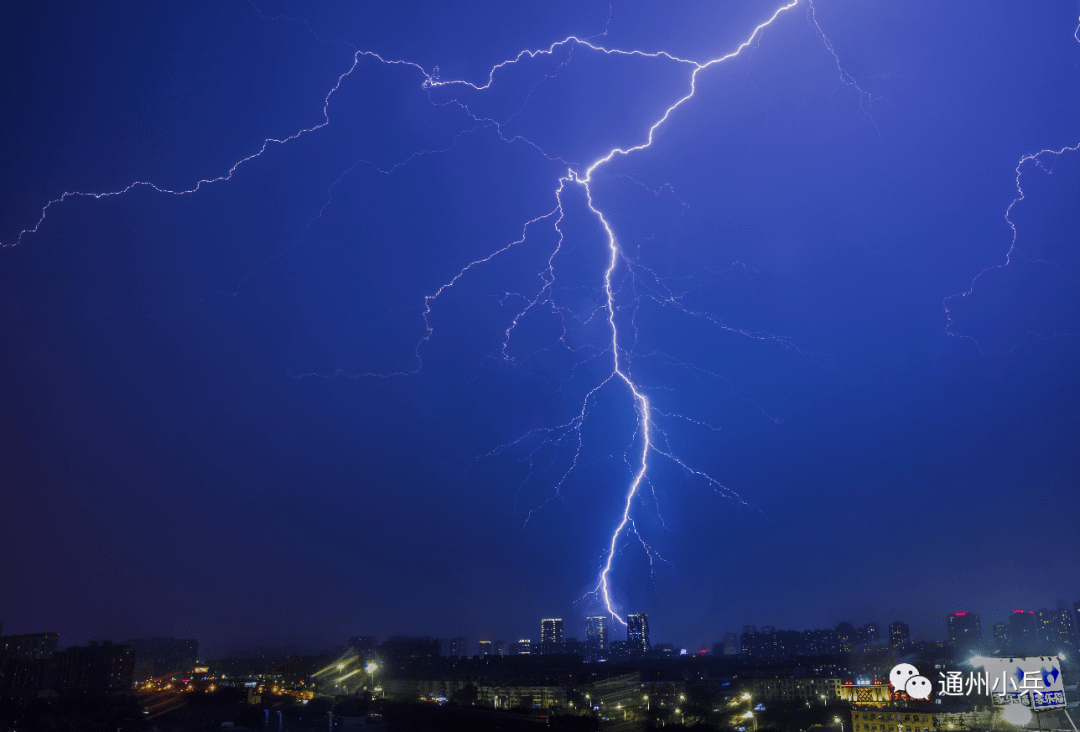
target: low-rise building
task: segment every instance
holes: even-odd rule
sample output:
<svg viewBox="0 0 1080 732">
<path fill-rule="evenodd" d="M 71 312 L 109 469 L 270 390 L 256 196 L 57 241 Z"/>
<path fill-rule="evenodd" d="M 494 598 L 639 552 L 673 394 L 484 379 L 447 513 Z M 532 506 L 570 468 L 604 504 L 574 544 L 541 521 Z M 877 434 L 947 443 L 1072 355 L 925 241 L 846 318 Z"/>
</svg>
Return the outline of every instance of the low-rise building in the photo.
<svg viewBox="0 0 1080 732">
<path fill-rule="evenodd" d="M 748 691 L 755 701 L 806 701 L 812 704 L 828 704 L 844 697 L 843 682 L 838 678 L 759 678 L 750 680 Z"/>
<path fill-rule="evenodd" d="M 938 728 L 933 715 L 929 710 L 919 711 L 892 709 L 876 709 L 872 710 L 852 710 L 851 715 L 851 732 L 937 732 Z"/>
<path fill-rule="evenodd" d="M 566 688 L 559 686 L 519 685 L 503 685 L 479 685 L 478 690 L 478 701 L 483 705 L 492 707 L 496 709 L 510 709 L 524 706 L 532 708 L 554 709 L 565 707 L 567 702 Z"/>
<path fill-rule="evenodd" d="M 845 701 L 857 706 L 878 706 L 889 705 L 893 700 L 893 691 L 891 685 L 886 682 L 876 681 L 872 683 L 845 683 L 840 686 L 839 696 L 841 700 Z"/>
<path fill-rule="evenodd" d="M 933 709 L 928 704 L 921 709 L 914 705 L 876 709 L 861 709 L 851 711 L 851 732 L 961 732 L 965 730 L 983 730 L 995 728 L 995 720 L 1000 723 L 1000 712 L 991 708 L 975 709 L 977 708 Z"/>
</svg>

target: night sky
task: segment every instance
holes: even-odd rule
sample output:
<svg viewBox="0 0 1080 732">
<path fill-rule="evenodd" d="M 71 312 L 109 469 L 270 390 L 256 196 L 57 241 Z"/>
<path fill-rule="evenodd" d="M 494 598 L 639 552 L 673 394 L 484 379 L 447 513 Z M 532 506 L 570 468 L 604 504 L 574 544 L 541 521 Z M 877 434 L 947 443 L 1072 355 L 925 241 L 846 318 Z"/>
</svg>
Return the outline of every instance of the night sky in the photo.
<svg viewBox="0 0 1080 732">
<path fill-rule="evenodd" d="M 647 463 L 608 573 L 614 610 L 649 613 L 653 639 L 695 649 L 747 624 L 800 628 L 905 619 L 918 639 L 944 638 L 947 612 L 978 611 L 985 631 L 1012 610 L 1080 600 L 1080 297 L 1080 46 L 1077 2 L 800 0 L 771 21 L 782 1 L 379 2 L 286 0 L 80 3 L 45 0 L 0 9 L 0 169 L 0 487 L 0 616 L 5 634 L 57 629 L 63 643 L 164 635 L 198 638 L 204 658 L 257 644 L 333 647 L 352 635 L 422 634 L 508 640 L 538 635 L 540 617 L 564 617 L 568 636 L 584 637 L 584 616 L 602 610 L 598 582 L 647 445 Z M 585 171 L 614 149 L 647 145 L 650 129 L 690 88 L 647 146 Z M 736 56 L 694 72 L 751 40 Z"/>
</svg>

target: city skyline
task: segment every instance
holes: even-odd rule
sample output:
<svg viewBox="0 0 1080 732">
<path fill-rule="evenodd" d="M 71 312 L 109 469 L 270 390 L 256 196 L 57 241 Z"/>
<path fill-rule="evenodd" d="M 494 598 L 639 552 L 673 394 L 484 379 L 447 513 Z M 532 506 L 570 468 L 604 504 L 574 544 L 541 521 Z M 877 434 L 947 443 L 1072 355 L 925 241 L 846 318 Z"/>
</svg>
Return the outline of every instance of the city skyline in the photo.
<svg viewBox="0 0 1080 732">
<path fill-rule="evenodd" d="M 1080 476 L 1080 263 L 1073 244 L 1080 219 L 1072 194 L 1080 177 L 1080 38 L 1075 7 L 919 0 L 901 10 L 838 0 L 756 0 L 661 7 L 638 0 L 560 0 L 535 7 L 293 0 L 202 1 L 180 7 L 5 7 L 0 52 L 11 83 L 4 97 L 0 226 L 0 457 L 7 529 L 0 533 L 2 615 L 8 632 L 58 630 L 66 640 L 185 637 L 213 650 L 421 631 L 446 639 L 545 640 L 537 619 L 566 620 L 565 637 L 584 638 L 583 618 L 609 616 L 609 641 L 625 637 L 632 614 L 649 616 L 648 637 L 693 649 L 749 623 L 804 629 L 875 623 L 878 640 L 898 618 L 915 638 L 946 638 L 949 613 L 978 612 L 982 637 L 1012 638 L 1051 618 L 1011 618 L 1014 608 L 1051 608 L 1080 589 L 1080 566 L 1060 561 L 1049 585 L 1034 546 L 1072 547 L 1080 540 Z"/>
<path fill-rule="evenodd" d="M 1069 638 L 1069 643 L 1080 643 L 1080 599 L 1070 603 L 1059 599 L 1053 608 L 1026 610 L 1014 608 L 1004 620 L 983 625 L 982 617 L 974 610 L 956 611 L 942 618 L 942 632 L 935 636 L 913 636 L 908 623 L 901 619 L 885 622 L 874 620 L 839 620 L 831 625 L 743 625 L 741 633 L 734 629 L 717 631 L 715 638 L 674 641 L 665 637 L 657 638 L 650 633 L 648 615 L 632 614 L 628 617 L 644 617 L 645 642 L 670 644 L 694 654 L 700 648 L 715 648 L 722 645 L 732 635 L 740 645 L 748 634 L 836 632 L 835 640 L 841 646 L 849 642 L 861 646 L 894 646 L 909 643 L 944 642 L 956 648 L 985 647 L 992 642 L 1001 642 L 1002 626 L 1015 628 L 1017 615 L 1030 617 L 1031 634 L 1045 640 L 1051 636 L 1058 640 Z M 439 640 L 441 654 L 445 656 L 460 655 L 458 649 L 467 648 L 465 655 L 485 655 L 484 647 L 491 655 L 516 655 L 514 648 L 518 640 L 530 640 L 532 653 L 544 653 L 547 642 L 554 645 L 573 640 L 582 654 L 589 656 L 590 622 L 596 619 L 613 620 L 602 615 L 571 619 L 569 627 L 562 618 L 543 618 L 539 620 L 540 628 L 533 641 L 526 633 L 485 634 L 474 631 L 447 635 L 423 633 L 421 629 L 377 635 L 349 636 L 347 644 L 340 644 L 340 639 L 324 638 L 322 643 L 305 648 L 308 653 L 339 647 L 353 649 L 362 657 L 374 655 L 379 642 L 394 637 L 427 638 Z M 216 649 L 213 656 L 201 655 L 201 659 L 216 657 L 224 658 L 233 652 L 254 650 L 258 648 L 293 648 L 298 654 L 302 646 L 281 635 L 274 643 Z M 54 629 L 12 633 L 9 628 L 8 636 L 20 636 L 46 634 L 46 639 L 56 647 L 60 634 Z M 600 624 L 607 641 L 632 641 L 629 626 L 617 637 L 610 636 L 610 625 Z M 79 645 L 113 639 L 100 637 L 80 640 L 64 645 Z M 0 640 L 4 637 L 4 625 L 0 618 Z M 853 635 L 847 642 L 842 637 L 847 631 Z M 150 640 L 173 640 L 171 635 Z M 1024 637 L 1014 630 L 1018 643 Z M 1056 619 L 1064 614 L 1064 623 Z M 117 643 L 132 643 L 125 639 Z"/>
</svg>

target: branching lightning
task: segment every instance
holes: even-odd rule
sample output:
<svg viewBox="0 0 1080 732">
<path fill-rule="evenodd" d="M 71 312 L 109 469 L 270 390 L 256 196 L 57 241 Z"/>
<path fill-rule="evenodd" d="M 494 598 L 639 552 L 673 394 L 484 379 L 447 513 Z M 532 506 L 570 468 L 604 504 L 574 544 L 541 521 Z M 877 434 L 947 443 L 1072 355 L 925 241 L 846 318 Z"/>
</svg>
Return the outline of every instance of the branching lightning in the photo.
<svg viewBox="0 0 1080 732">
<path fill-rule="evenodd" d="M 955 332 L 952 328 L 954 324 L 953 313 L 950 302 L 955 299 L 968 297 L 972 295 L 980 279 L 991 272 L 1008 268 L 1017 253 L 1018 229 L 1012 218 L 1013 211 L 1026 197 L 1021 181 L 1024 166 L 1029 163 L 1040 169 L 1052 172 L 1044 163 L 1044 158 L 1057 158 L 1068 153 L 1080 151 L 1080 142 L 1072 146 L 1065 146 L 1058 149 L 1043 149 L 1037 152 L 1022 155 L 1015 168 L 1015 185 L 1016 195 L 1006 208 L 1004 217 L 1010 232 L 1009 246 L 1001 263 L 984 268 L 973 277 L 967 289 L 949 296 L 942 301 L 946 317 L 945 332 L 950 336 L 971 341 L 981 355 L 1001 355 L 1001 352 L 993 353 L 985 351 L 977 339 L 969 335 Z M 1028 336 L 1036 335 L 1045 338 L 1047 334 L 1037 334 L 1029 331 L 1021 341 L 1015 344 L 1004 352 L 1010 353 L 1022 344 Z M 1080 24 L 1078 24 L 1072 36 L 1080 44 Z M 1053 333 L 1049 337 L 1077 334 Z"/>
<path fill-rule="evenodd" d="M 554 279 L 554 259 L 564 242 L 559 224 L 562 219 L 563 204 L 562 195 L 567 185 L 575 184 L 583 189 L 588 208 L 602 226 L 609 251 L 608 264 L 603 276 L 604 312 L 610 335 L 611 373 L 585 396 L 580 413 L 561 429 L 577 433 L 578 443 L 570 468 L 556 482 L 555 495 L 578 463 L 581 451 L 580 430 L 587 417 L 590 403 L 595 394 L 610 383 L 620 383 L 629 393 L 638 418 L 634 439 L 639 445 L 636 460 L 626 462 L 632 468 L 632 478 L 625 494 L 620 518 L 609 538 L 596 585 L 591 593 L 601 602 L 607 613 L 625 625 L 612 600 L 611 574 L 620 538 L 632 533 L 642 544 L 651 562 L 659 555 L 642 539 L 632 519 L 632 510 L 649 470 L 649 457 L 654 454 L 672 461 L 688 474 L 702 479 L 719 493 L 746 505 L 739 497 L 706 473 L 689 467 L 669 450 L 658 447 L 654 442 L 653 410 L 648 397 L 632 378 L 621 354 L 626 355 L 616 320 L 616 307 L 612 276 L 620 262 L 629 262 L 620 248 L 612 227 L 594 201 L 590 186 L 594 172 L 617 157 L 626 156 L 651 146 L 657 129 L 667 121 L 675 111 L 696 93 L 698 73 L 737 56 L 760 38 L 763 31 L 784 13 L 797 6 L 800 0 L 793 1 L 777 9 L 770 18 L 757 26 L 746 40 L 731 52 L 703 63 L 688 61 L 663 52 L 650 53 L 609 49 L 572 37 L 539 52 L 525 51 L 513 60 L 496 65 L 483 86 L 459 82 L 430 81 L 431 86 L 460 83 L 478 90 L 489 88 L 494 82 L 494 72 L 510 63 L 541 54 L 552 54 L 559 45 L 574 42 L 597 52 L 663 58 L 692 66 L 689 92 L 666 109 L 656 122 L 649 127 L 645 140 L 635 146 L 614 148 L 579 172 L 572 167 L 560 180 L 556 191 L 557 209 L 525 225 L 557 214 L 555 225 L 559 233 L 559 240 L 542 274 L 542 289 L 513 319 L 505 334 L 502 357 L 509 359 L 509 341 L 515 328 L 525 314 L 542 302 L 547 302 Z M 760 334 L 730 328 L 711 315 L 687 310 L 669 290 L 660 302 L 678 307 L 687 314 L 704 318 L 726 330 L 732 330 L 748 337 L 781 341 L 792 347 L 791 341 L 769 334 Z M 425 301 L 425 321 L 428 337 L 431 332 L 427 319 L 432 303 L 446 287 L 452 286 L 471 268 L 524 241 L 525 236 L 486 258 L 467 264 L 453 280 Z M 836 57 L 830 43 L 825 39 L 828 50 Z M 814 18 L 814 27 L 825 38 Z"/>
<path fill-rule="evenodd" d="M 566 173 L 557 179 L 552 209 L 523 223 L 521 237 L 463 266 L 454 276 L 422 300 L 423 331 L 415 347 L 415 366 L 393 373 L 354 374 L 349 377 L 402 377 L 417 373 L 422 368 L 421 351 L 435 333 L 430 317 L 438 300 L 473 271 L 514 248 L 523 246 L 532 226 L 551 225 L 558 238 L 539 276 L 539 289 L 535 294 L 507 293 L 503 299 L 520 298 L 523 303 L 505 330 L 500 357 L 505 363 L 516 363 L 510 344 L 522 319 L 537 308 L 549 308 L 564 318 L 563 346 L 572 347 L 566 339 L 566 318 L 577 318 L 577 328 L 592 323 L 606 323 L 606 345 L 579 346 L 574 350 L 583 356 L 578 366 L 611 356 L 610 372 L 585 394 L 579 411 L 564 424 L 532 431 L 479 457 L 493 457 L 533 439 L 573 450 L 569 466 L 555 480 L 553 500 L 582 461 L 582 429 L 601 390 L 618 387 L 625 392 L 636 416 L 633 434 L 622 457 L 632 477 L 620 502 L 619 518 L 605 543 L 595 587 L 589 592 L 613 618 L 626 625 L 615 600 L 611 574 L 620 546 L 631 534 L 642 546 L 651 562 L 665 560 L 644 540 L 634 522 L 633 510 L 647 484 L 658 507 L 655 488 L 649 479 L 650 459 L 664 459 L 721 496 L 747 508 L 754 508 L 717 480 L 680 459 L 654 417 L 677 419 L 714 431 L 719 428 L 698 419 L 653 407 L 646 388 L 633 376 L 629 358 L 634 349 L 619 328 L 619 289 L 614 278 L 617 268 L 625 267 L 638 292 L 634 294 L 743 338 L 773 342 L 817 362 L 816 354 L 805 351 L 788 337 L 731 326 L 713 314 L 693 308 L 654 272 L 621 249 L 615 230 L 593 198 L 594 174 L 617 158 L 624 158 L 653 145 L 655 134 L 697 91 L 698 74 L 740 56 L 746 49 L 760 42 L 766 29 L 799 5 L 806 5 L 809 22 L 834 60 L 841 82 L 859 91 L 862 111 L 869 116 L 870 97 L 841 66 L 839 57 L 817 21 L 812 0 L 792 0 L 778 8 L 729 53 L 701 62 L 680 58 L 663 51 L 622 50 L 603 46 L 594 40 L 606 36 L 606 32 L 585 39 L 572 35 L 541 50 L 525 50 L 491 68 L 484 83 L 441 79 L 438 67 L 429 72 L 411 61 L 387 59 L 375 53 L 354 48 L 351 63 L 324 97 L 322 121 L 282 139 L 266 138 L 255 152 L 238 160 L 221 175 L 202 179 L 189 188 L 172 190 L 139 180 L 118 191 L 95 193 L 69 191 L 46 203 L 37 222 L 4 247 L 18 245 L 43 226 L 51 208 L 73 197 L 105 198 L 122 195 L 138 187 L 148 187 L 159 193 L 182 196 L 195 194 L 205 186 L 230 181 L 240 167 L 260 157 L 274 145 L 283 145 L 328 126 L 330 101 L 364 58 L 383 64 L 409 66 L 417 71 L 433 105 L 457 104 L 477 125 L 474 129 L 461 131 L 456 138 L 480 128 L 493 128 L 507 144 L 527 144 L 548 160 L 568 165 Z M 504 128 L 513 115 L 501 122 L 475 113 L 457 97 L 437 102 L 433 94 L 461 89 L 480 93 L 493 87 L 500 72 L 525 61 L 567 52 L 554 69 L 535 82 L 529 94 L 570 64 L 574 51 L 661 60 L 685 66 L 689 73 L 689 90 L 659 114 L 637 144 L 612 149 L 586 165 L 578 165 L 543 150 L 541 146 L 521 136 L 504 134 Z M 566 312 L 554 302 L 555 264 L 564 244 L 564 194 L 575 185 L 583 195 L 589 211 L 601 227 L 608 248 L 600 304 L 584 317 Z M 391 166 L 381 168 L 368 161 L 356 161 L 341 177 L 363 162 L 388 176 L 420 155 L 444 152 L 435 150 L 417 152 Z M 646 353 L 715 378 L 724 377 L 661 353 Z M 532 476 L 535 461 L 541 459 L 536 447 L 524 459 Z M 1023 158 L 1017 169 L 1018 202 L 1023 198 L 1019 183 L 1020 166 L 1050 151 Z M 543 504 L 529 511 L 526 522 Z"/>
</svg>

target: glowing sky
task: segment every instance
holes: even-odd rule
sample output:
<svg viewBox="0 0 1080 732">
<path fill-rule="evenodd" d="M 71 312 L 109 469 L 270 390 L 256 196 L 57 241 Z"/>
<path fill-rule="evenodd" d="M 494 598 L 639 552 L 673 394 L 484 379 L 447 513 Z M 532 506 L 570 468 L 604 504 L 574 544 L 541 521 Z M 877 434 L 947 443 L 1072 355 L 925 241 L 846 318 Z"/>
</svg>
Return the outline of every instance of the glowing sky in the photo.
<svg viewBox="0 0 1080 732">
<path fill-rule="evenodd" d="M 210 653 L 259 642 L 327 645 L 351 635 L 407 632 L 493 638 L 528 636 L 542 617 L 564 616 L 571 637 L 592 611 L 649 612 L 654 639 L 698 646 L 749 623 L 799 628 L 906 619 L 920 636 L 942 637 L 947 611 L 980 611 L 987 627 L 1010 609 L 1077 600 L 1078 568 L 1039 546 L 1073 546 L 1079 537 L 1078 459 L 1076 186 L 1080 180 L 1080 45 L 1076 3 L 915 3 L 893 8 L 839 0 L 790 3 L 550 3 L 528 10 L 505 4 L 230 2 L 88 10 L 55 3 L 4 12 L 3 207 L 0 211 L 0 335 L 5 343 L 1 469 L 9 526 L 0 549 L 23 560 L 1 570 L 5 631 L 61 630 L 65 639 L 194 634 Z"/>
</svg>

